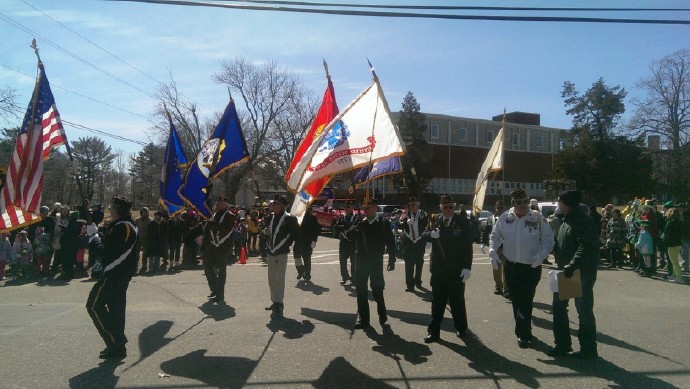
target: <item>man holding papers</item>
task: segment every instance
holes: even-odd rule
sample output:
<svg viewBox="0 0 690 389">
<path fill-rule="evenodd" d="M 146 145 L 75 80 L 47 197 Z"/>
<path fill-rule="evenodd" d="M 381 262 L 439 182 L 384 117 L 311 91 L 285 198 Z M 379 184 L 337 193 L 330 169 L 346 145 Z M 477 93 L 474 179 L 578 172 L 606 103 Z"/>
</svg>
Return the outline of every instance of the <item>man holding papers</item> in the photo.
<svg viewBox="0 0 690 389">
<path fill-rule="evenodd" d="M 582 293 L 582 297 L 575 298 L 575 304 L 579 319 L 580 327 L 577 335 L 580 345 L 580 351 L 572 354 L 578 358 L 593 358 L 598 357 L 596 339 L 596 324 L 593 309 L 593 287 L 596 280 L 599 244 L 598 233 L 590 217 L 580 209 L 581 194 L 577 191 L 570 190 L 559 193 L 558 206 L 564 216 L 556 242 L 555 257 L 558 268 L 563 270 L 564 276 L 568 278 L 572 277 L 576 269 L 580 269 Z M 555 341 L 555 346 L 549 350 L 548 355 L 555 357 L 567 355 L 572 350 L 567 309 L 569 300 L 561 300 L 558 293 L 553 294 L 553 326 Z"/>
</svg>

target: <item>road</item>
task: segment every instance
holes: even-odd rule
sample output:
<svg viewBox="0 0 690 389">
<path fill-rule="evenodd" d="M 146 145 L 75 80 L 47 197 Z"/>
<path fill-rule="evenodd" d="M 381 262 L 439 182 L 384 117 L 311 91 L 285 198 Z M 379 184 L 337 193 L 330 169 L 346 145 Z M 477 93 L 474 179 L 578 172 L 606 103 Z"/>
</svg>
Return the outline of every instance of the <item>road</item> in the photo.
<svg viewBox="0 0 690 389">
<path fill-rule="evenodd" d="M 0 340 L 3 352 L 0 368 L 1 388 L 196 388 L 200 387 L 379 388 L 456 388 L 464 385 L 477 388 L 550 387 L 601 388 L 605 387 L 650 388 L 690 387 L 690 285 L 676 285 L 657 279 L 643 279 L 628 270 L 601 269 L 595 289 L 595 311 L 597 318 L 600 359 L 581 361 L 570 358 L 553 359 L 544 354 L 552 342 L 551 296 L 546 287 L 546 270 L 535 297 L 534 324 L 535 348 L 525 350 L 518 348 L 513 331 L 512 310 L 507 300 L 492 293 L 494 289 L 488 257 L 475 246 L 474 264 L 466 293 L 470 331 L 466 339 L 455 338 L 449 312 L 442 327 L 441 342 L 427 345 L 423 341 L 430 318 L 430 290 L 404 293 L 404 266 L 400 261 L 395 271 L 386 273 L 386 298 L 390 326 L 382 328 L 377 324 L 367 331 L 355 330 L 356 306 L 353 287 L 340 285 L 336 239 L 321 237 L 314 253 L 313 284 L 297 283 L 293 261 L 288 266 L 284 318 L 272 321 L 264 307 L 270 303 L 265 262 L 251 257 L 246 265 L 236 264 L 229 266 L 226 293 L 227 306 L 207 303 L 208 288 L 201 269 L 134 278 L 129 289 L 127 315 L 128 357 L 120 362 L 98 360 L 97 355 L 104 346 L 83 306 L 93 282 L 86 279 L 24 283 L 12 281 L 0 282 Z M 572 328 L 577 329 L 577 317 L 571 309 Z M 428 287 L 428 267 L 424 272 L 424 287 Z"/>
</svg>

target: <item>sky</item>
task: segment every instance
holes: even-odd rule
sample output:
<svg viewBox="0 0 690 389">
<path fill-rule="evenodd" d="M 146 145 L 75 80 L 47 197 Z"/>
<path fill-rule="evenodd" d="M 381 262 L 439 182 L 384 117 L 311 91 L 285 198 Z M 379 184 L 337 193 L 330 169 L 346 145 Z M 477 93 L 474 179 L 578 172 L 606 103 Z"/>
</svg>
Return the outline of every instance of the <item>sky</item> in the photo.
<svg viewBox="0 0 690 389">
<path fill-rule="evenodd" d="M 0 89 L 14 88 L 19 106 L 27 107 L 36 76 L 36 58 L 30 44 L 35 37 L 61 117 L 66 121 L 141 142 L 150 142 L 156 91 L 161 82 L 168 83 L 171 74 L 184 96 L 197 103 L 203 119 L 223 110 L 228 98 L 226 86 L 216 84 L 210 76 L 221 71 L 221 61 L 241 57 L 257 65 L 272 61 L 300 76 L 307 88 L 320 98 L 327 84 L 322 63 L 326 59 L 341 110 L 372 81 L 367 58 L 373 63 L 391 110 L 398 111 L 407 92 L 411 90 L 424 112 L 489 120 L 505 110 L 540 113 L 542 126 L 570 129 L 572 120 L 566 113 L 561 92 L 564 81 L 571 81 L 582 94 L 601 77 L 608 86 L 618 85 L 628 91 L 626 119 L 633 113 L 632 98 L 645 96 L 635 83 L 651 75 L 651 64 L 681 49 L 690 49 L 690 25 L 617 24 L 420 19 L 308 14 L 106 1 L 0 0 Z M 425 5 L 568 7 L 690 8 L 686 1 L 659 0 L 655 1 L 482 1 L 362 0 L 349 3 Z M 555 16 L 690 20 L 689 11 L 657 12 L 536 12 L 504 11 L 498 12 L 452 11 L 458 13 L 478 15 Z M 143 146 L 65 125 L 68 140 L 98 135 L 114 149 L 133 154 Z M 4 124 L 0 118 L 0 127 L 20 126 L 21 118 Z"/>
</svg>

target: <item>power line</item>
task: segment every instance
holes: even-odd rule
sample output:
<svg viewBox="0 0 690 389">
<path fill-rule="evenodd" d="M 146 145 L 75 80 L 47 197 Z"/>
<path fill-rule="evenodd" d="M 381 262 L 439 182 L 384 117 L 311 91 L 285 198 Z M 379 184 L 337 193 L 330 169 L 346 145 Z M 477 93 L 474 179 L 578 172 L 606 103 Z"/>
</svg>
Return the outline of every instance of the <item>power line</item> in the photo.
<svg viewBox="0 0 690 389">
<path fill-rule="evenodd" d="M 112 78 L 117 81 L 134 89 L 155 100 L 155 97 L 149 93 L 138 87 L 119 77 L 114 75 L 82 58 L 59 45 L 46 38 L 4 14 L 0 11 L 0 18 L 17 28 L 35 37 L 39 37 L 43 41 L 73 58 Z"/>
<path fill-rule="evenodd" d="M 379 9 L 402 9 L 425 10 L 467 10 L 490 11 L 571 11 L 597 12 L 601 11 L 612 12 L 634 12 L 638 11 L 657 12 L 661 12 L 690 11 L 690 8 L 591 8 L 569 7 L 513 7 L 491 6 L 432 6 L 426 5 L 422 6 L 408 5 L 392 5 L 370 4 L 334 3 L 291 1 L 248 0 L 247 0 L 208 0 L 210 1 L 232 3 L 245 3 L 282 5 L 320 7 L 364 8 Z"/>
<path fill-rule="evenodd" d="M 146 3 L 164 5 L 170 5 L 193 6 L 266 11 L 323 14 L 335 15 L 356 16 L 390 17 L 397 18 L 418 18 L 460 20 L 520 21 L 525 22 L 556 22 L 634 24 L 689 25 L 690 20 L 656 19 L 636 19 L 581 17 L 502 16 L 498 15 L 472 15 L 425 13 L 395 12 L 365 11 L 330 9 L 303 8 L 276 6 L 263 6 L 240 4 L 224 4 L 209 2 L 178 0 L 109 0 L 112 1 Z"/>
<path fill-rule="evenodd" d="M 145 142 L 136 140 L 118 135 L 116 135 L 100 130 L 95 129 L 82 125 L 65 120 L 61 118 L 62 123 L 70 125 L 75 128 L 84 130 L 89 132 L 96 133 L 101 135 L 128 142 L 137 144 L 143 146 L 148 145 L 148 142 Z"/>
<path fill-rule="evenodd" d="M 121 58 L 99 45 L 89 39 L 78 32 L 74 30 L 57 20 L 56 20 L 41 10 L 35 7 L 31 4 L 26 1 L 22 0 L 23 3 L 40 13 L 44 16 L 83 39 L 92 45 L 98 48 L 111 56 L 122 63 L 128 66 L 134 70 L 147 77 L 157 83 L 164 85 L 162 82 Z"/>
<path fill-rule="evenodd" d="M 133 112 L 123 108 L 115 106 L 106 102 L 101 101 L 88 96 L 83 95 L 77 92 L 63 87 L 58 84 L 50 83 L 51 86 L 73 94 L 85 99 L 116 109 L 148 120 L 148 117 L 138 113 Z M 34 80 L 36 78 L 21 71 L 15 69 L 4 64 L 0 64 L 0 66 L 23 75 Z"/>
</svg>

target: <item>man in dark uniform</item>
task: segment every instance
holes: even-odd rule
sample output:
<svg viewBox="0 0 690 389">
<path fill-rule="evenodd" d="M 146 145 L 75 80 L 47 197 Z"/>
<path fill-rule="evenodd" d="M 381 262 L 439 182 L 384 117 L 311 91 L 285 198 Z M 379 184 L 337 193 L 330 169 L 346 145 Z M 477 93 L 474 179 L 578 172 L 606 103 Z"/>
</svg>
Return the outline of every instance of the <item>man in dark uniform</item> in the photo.
<svg viewBox="0 0 690 389">
<path fill-rule="evenodd" d="M 311 207 L 308 207 L 306 211 L 300 227 L 301 232 L 302 256 L 301 266 L 296 259 L 296 263 L 295 261 L 298 273 L 297 279 L 301 279 L 303 277 L 305 282 L 309 282 L 311 279 L 311 257 L 321 230 L 321 228 L 316 217 L 311 211 Z"/>
<path fill-rule="evenodd" d="M 347 238 L 344 234 L 344 232 L 350 229 L 358 220 L 358 215 L 353 212 L 353 206 L 352 202 L 347 202 L 345 205 L 345 214 L 340 217 L 336 224 L 336 228 L 339 233 L 339 257 L 341 278 L 340 285 L 345 285 L 348 280 L 352 280 L 351 284 L 354 284 L 354 279 L 356 266 L 355 249 L 356 249 L 355 242 Z M 350 273 L 348 273 L 347 264 L 348 258 L 350 261 Z"/>
<path fill-rule="evenodd" d="M 465 283 L 470 279 L 472 262 L 472 245 L 473 239 L 470 222 L 466 215 L 459 215 L 455 213 L 455 204 L 450 196 L 444 195 L 441 199 L 440 207 L 442 212 L 436 215 L 431 226 L 423 235 L 425 239 L 432 242 L 431 261 L 430 265 L 432 294 L 432 320 L 428 328 L 428 335 L 424 338 L 425 344 L 440 340 L 440 329 L 446 305 L 450 304 L 451 313 L 453 318 L 457 337 L 464 337 L 468 327 L 466 309 L 464 297 Z"/>
<path fill-rule="evenodd" d="M 86 308 L 106 346 L 100 354 L 100 358 L 105 359 L 116 358 L 120 359 L 126 357 L 126 347 L 127 339 L 125 335 L 126 294 L 130 280 L 136 271 L 138 259 L 137 230 L 132 220 L 131 213 L 132 203 L 123 197 L 113 196 L 110 208 L 111 221 L 105 232 L 100 255 L 103 271 L 102 277 L 93 287 L 90 293 L 86 304 Z"/>
<path fill-rule="evenodd" d="M 420 204 L 415 197 L 410 197 L 408 203 L 408 209 L 406 217 L 401 220 L 400 226 L 403 231 L 402 242 L 402 255 L 405 265 L 406 292 L 414 292 L 414 287 L 421 288 L 422 284 L 421 278 L 424 261 L 424 255 L 427 242 L 422 239 L 422 234 L 428 225 L 428 217 L 427 213 L 420 209 Z"/>
<path fill-rule="evenodd" d="M 580 351 L 572 354 L 578 358 L 593 358 L 598 357 L 596 339 L 596 323 L 593 308 L 594 299 L 593 294 L 593 287 L 596 280 L 599 248 L 598 232 L 591 218 L 581 210 L 579 205 L 581 198 L 581 193 L 572 189 L 559 193 L 558 207 L 564 216 L 559 231 L 554 252 L 557 266 L 564 272 L 565 277 L 571 278 L 575 269 L 580 269 L 582 297 L 575 299 L 575 304 L 579 319 L 579 330 L 577 335 L 580 345 Z M 569 326 L 568 311 L 568 300 L 560 300 L 557 291 L 553 296 L 553 328 L 555 340 L 555 346 L 548 351 L 548 355 L 554 357 L 566 355 L 572 350 Z"/>
<path fill-rule="evenodd" d="M 283 316 L 285 283 L 285 277 L 288 255 L 290 246 L 294 244 L 294 256 L 296 261 L 301 260 L 301 234 L 299 224 L 296 217 L 286 212 L 287 201 L 285 197 L 281 195 L 276 195 L 271 205 L 272 213 L 267 216 L 264 231 L 267 241 L 268 280 L 272 304 L 265 309 L 271 310 L 273 316 Z"/>
<path fill-rule="evenodd" d="M 227 261 L 232 251 L 233 245 L 232 233 L 235 222 L 235 216 L 229 210 L 229 201 L 227 197 L 219 197 L 214 206 L 214 213 L 211 218 L 207 221 L 203 228 L 203 237 L 202 244 L 204 272 L 211 292 L 208 297 L 214 301 L 219 303 L 224 301 L 224 293 L 226 278 Z"/>
<path fill-rule="evenodd" d="M 368 200 L 364 205 L 364 218 L 347 230 L 343 235 L 348 239 L 356 243 L 356 272 L 355 276 L 358 312 L 359 312 L 359 319 L 354 328 L 361 329 L 369 327 L 370 319 L 367 282 L 371 279 L 370 283 L 373 297 L 376 302 L 379 322 L 383 326 L 387 321 L 387 314 L 383 292 L 385 285 L 383 274 L 383 257 L 386 250 L 389 257 L 387 271 L 395 270 L 395 242 L 390 222 L 383 217 L 377 214 L 377 204 L 372 200 Z"/>
</svg>

